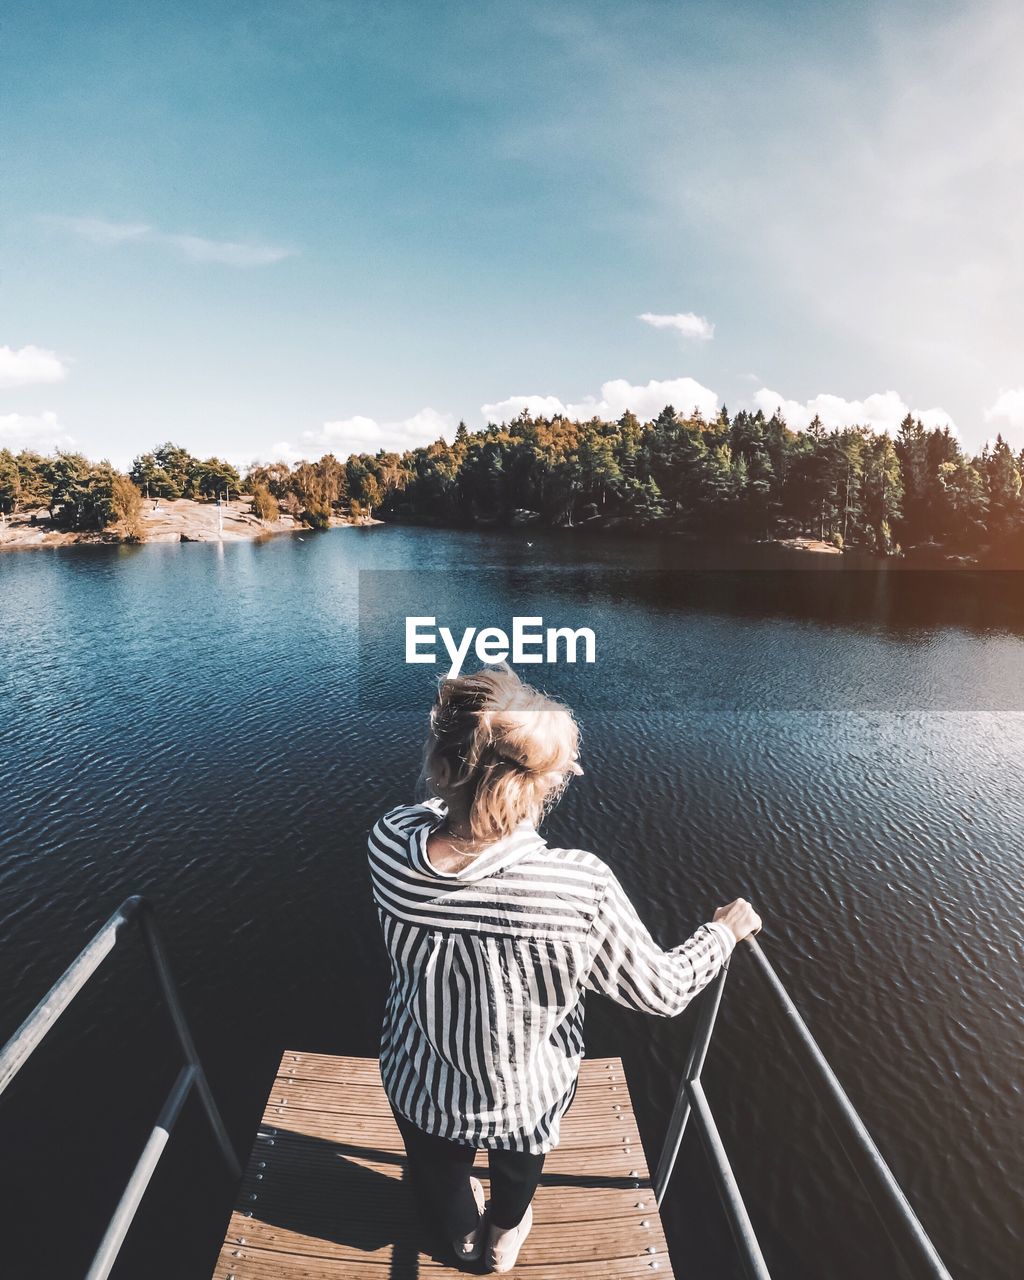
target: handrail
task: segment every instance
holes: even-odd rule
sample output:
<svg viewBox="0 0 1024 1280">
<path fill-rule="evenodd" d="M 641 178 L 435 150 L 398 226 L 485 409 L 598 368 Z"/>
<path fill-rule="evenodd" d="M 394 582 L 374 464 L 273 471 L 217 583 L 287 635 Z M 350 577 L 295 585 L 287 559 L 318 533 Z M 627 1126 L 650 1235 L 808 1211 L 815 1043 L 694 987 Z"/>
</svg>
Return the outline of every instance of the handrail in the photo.
<svg viewBox="0 0 1024 1280">
<path fill-rule="evenodd" d="M 186 1062 L 164 1104 L 148 1140 L 136 1164 L 87 1273 L 86 1280 L 106 1280 L 114 1264 L 177 1119 L 193 1086 L 199 1095 L 216 1142 L 233 1178 L 241 1178 L 241 1167 L 212 1094 L 189 1029 L 151 904 L 138 894 L 125 900 L 56 982 L 0 1052 L 0 1091 L 1 1095 L 70 1004 L 116 946 L 126 925 L 138 922 L 180 1046 Z"/>
<path fill-rule="evenodd" d="M 754 937 L 749 935 L 744 941 L 795 1037 L 799 1066 L 823 1107 L 834 1135 L 861 1182 L 909 1275 L 930 1280 L 953 1280 L 892 1173 L 782 983 Z M 771 1280 L 700 1080 L 721 1001 L 729 966 L 727 962 L 705 994 L 654 1180 L 655 1199 L 661 1206 L 691 1112 L 710 1163 L 746 1275 L 752 1280 Z M 840 1124 L 828 1111 L 838 1109 Z"/>
</svg>

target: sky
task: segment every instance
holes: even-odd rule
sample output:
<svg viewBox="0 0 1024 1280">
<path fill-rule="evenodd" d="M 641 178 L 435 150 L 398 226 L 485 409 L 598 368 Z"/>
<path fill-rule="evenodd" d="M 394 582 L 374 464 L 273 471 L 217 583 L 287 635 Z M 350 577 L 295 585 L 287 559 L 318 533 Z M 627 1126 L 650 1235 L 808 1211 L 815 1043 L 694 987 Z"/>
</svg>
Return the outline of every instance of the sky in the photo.
<svg viewBox="0 0 1024 1280">
<path fill-rule="evenodd" d="M 156 4 L 43 0 L 8 11 L 2 53 L 4 144 L 0 297 L 0 447 L 75 448 L 121 466 L 167 439 L 240 463 L 413 446 L 528 409 L 554 414 L 652 417 L 669 401 L 680 411 L 778 407 L 797 429 L 818 412 L 827 424 L 894 427 L 909 409 L 930 425 L 951 424 L 971 452 L 999 433 L 1024 448 L 1024 83 L 1019 74 L 1024 8 L 1012 0 L 903 2 L 682 0 L 385 3 L 308 0 Z"/>
</svg>

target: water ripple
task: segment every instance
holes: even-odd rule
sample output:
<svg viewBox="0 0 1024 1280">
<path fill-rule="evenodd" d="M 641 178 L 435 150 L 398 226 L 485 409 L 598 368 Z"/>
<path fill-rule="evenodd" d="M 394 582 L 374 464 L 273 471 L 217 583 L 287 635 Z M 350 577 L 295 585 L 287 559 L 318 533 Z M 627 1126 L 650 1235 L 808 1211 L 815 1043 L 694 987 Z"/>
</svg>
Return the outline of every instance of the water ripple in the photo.
<svg viewBox="0 0 1024 1280">
<path fill-rule="evenodd" d="M 422 593 L 479 620 L 503 621 L 514 611 L 593 619 L 608 658 L 601 668 L 545 670 L 544 683 L 579 710 L 586 772 L 549 821 L 551 842 L 589 846 L 614 865 L 658 940 L 675 943 L 724 900 L 747 895 L 766 916 L 765 946 L 955 1274 L 989 1280 L 1016 1276 L 1021 1246 L 1021 913 L 1024 813 L 1024 644 L 1015 629 L 947 599 L 937 621 L 893 609 L 893 586 L 842 608 L 772 583 L 703 582 L 698 590 L 643 571 L 677 564 L 679 548 L 542 538 L 546 574 L 519 540 L 386 529 L 271 543 L 12 556 L 0 560 L 0 1009 L 10 1030 L 123 895 L 142 890 L 156 900 L 203 1049 L 227 1091 L 240 1142 L 247 1139 L 283 1040 L 336 1052 L 373 1053 L 385 978 L 363 864 L 364 830 L 382 808 L 408 796 L 416 770 L 430 675 L 398 664 L 380 636 L 360 646 L 357 570 L 390 569 L 391 610 L 419 613 Z M 708 1087 L 779 1277 L 886 1275 L 886 1252 L 820 1116 L 798 1087 L 774 1016 L 738 957 L 708 1067 Z M 690 1025 L 643 1019 L 595 1003 L 588 1014 L 591 1052 L 625 1052 L 649 1156 L 662 1136 Z M 82 1018 L 59 1031 L 36 1080 L 37 1098 L 102 1088 L 102 1070 L 85 1051 L 102 1029 L 109 1053 L 129 1053 L 133 1018 L 115 1019 L 136 979 L 134 970 L 97 987 Z M 715 1198 L 698 1161 L 688 1172 L 690 1195 L 668 1200 L 666 1220 L 696 1274 L 723 1273 Z M 211 1243 L 223 1224 L 224 1193 L 213 1188 L 188 1213 Z M 122 1080 L 129 1108 L 141 1104 L 163 1059 L 154 1051 L 152 1067 Z M 75 1271 L 74 1231 L 53 1243 L 53 1275 Z M 33 1134 L 0 1110 L 32 1165 Z M 70 1145 L 82 1121 L 54 1110 Z M 142 965 L 138 1008 L 153 1008 Z M 110 1200 L 122 1173 L 96 1179 Z"/>
</svg>

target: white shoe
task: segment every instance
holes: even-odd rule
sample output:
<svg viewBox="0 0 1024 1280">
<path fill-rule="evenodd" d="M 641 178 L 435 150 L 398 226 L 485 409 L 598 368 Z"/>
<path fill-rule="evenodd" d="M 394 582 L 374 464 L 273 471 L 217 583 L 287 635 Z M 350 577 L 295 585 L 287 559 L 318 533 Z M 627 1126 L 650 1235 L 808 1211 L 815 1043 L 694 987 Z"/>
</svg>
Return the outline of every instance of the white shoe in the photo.
<svg viewBox="0 0 1024 1280">
<path fill-rule="evenodd" d="M 487 1265 L 490 1270 L 497 1273 L 509 1272 L 515 1266 L 521 1247 L 532 1229 L 532 1205 L 530 1205 L 518 1226 L 504 1233 L 498 1241 L 490 1240 L 487 1251 Z M 497 1229 L 492 1226 L 491 1233 Z"/>
<path fill-rule="evenodd" d="M 482 1254 L 485 1233 L 483 1213 L 485 1204 L 483 1187 L 478 1178 L 470 1177 L 470 1184 L 471 1188 L 480 1216 L 476 1228 L 467 1236 L 451 1240 L 456 1257 L 461 1261 L 477 1261 Z"/>
</svg>

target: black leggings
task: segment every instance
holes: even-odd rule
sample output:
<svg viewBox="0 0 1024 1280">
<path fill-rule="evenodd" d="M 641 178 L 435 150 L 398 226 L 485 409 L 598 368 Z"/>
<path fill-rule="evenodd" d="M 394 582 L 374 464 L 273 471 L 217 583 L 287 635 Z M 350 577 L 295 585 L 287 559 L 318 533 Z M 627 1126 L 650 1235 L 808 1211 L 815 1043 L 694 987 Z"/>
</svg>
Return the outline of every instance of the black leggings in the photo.
<svg viewBox="0 0 1024 1280">
<path fill-rule="evenodd" d="M 406 1146 L 411 1184 L 420 1210 L 428 1224 L 441 1226 L 448 1237 L 453 1239 L 469 1235 L 478 1224 L 478 1209 L 473 1197 L 469 1179 L 478 1148 L 426 1133 L 396 1111 L 395 1118 Z M 503 1230 L 517 1226 L 523 1217 L 537 1188 L 546 1156 L 540 1154 L 489 1148 L 490 1198 L 490 1221 Z"/>
</svg>

